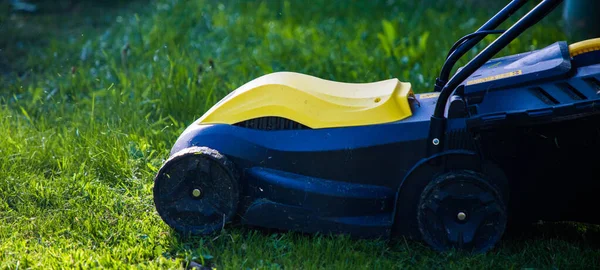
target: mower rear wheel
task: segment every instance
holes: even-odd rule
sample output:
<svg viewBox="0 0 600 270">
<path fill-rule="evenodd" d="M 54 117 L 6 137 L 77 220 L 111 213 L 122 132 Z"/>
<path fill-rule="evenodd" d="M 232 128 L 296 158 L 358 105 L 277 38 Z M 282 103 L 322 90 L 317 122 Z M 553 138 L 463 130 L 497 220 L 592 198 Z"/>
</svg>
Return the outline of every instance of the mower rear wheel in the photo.
<svg viewBox="0 0 600 270">
<path fill-rule="evenodd" d="M 166 161 L 156 175 L 153 192 L 156 209 L 163 221 L 178 232 L 183 234 L 204 235 L 212 233 L 223 228 L 225 224 L 231 221 L 236 213 L 239 200 L 239 182 L 233 164 L 226 157 L 215 150 L 205 147 L 189 147 L 175 154 Z"/>
<path fill-rule="evenodd" d="M 506 206 L 502 197 L 501 191 L 482 174 L 466 170 L 448 172 L 437 177 L 426 186 L 421 195 L 417 212 L 418 226 L 424 241 L 437 251 L 446 251 L 450 249 L 455 249 L 479 253 L 487 252 L 500 240 L 505 230 L 507 219 Z"/>
</svg>

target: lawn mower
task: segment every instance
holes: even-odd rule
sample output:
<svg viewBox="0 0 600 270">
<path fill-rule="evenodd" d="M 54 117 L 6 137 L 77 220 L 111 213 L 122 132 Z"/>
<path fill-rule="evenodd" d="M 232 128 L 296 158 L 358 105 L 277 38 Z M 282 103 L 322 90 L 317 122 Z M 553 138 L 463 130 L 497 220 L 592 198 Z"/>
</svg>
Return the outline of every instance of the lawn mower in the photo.
<svg viewBox="0 0 600 270">
<path fill-rule="evenodd" d="M 483 253 L 497 245 L 510 225 L 544 220 L 559 221 L 599 222 L 597 212 L 600 170 L 595 155 L 600 153 L 600 39 L 590 39 L 571 44 L 561 41 L 533 51 L 497 58 L 491 58 L 531 26 L 540 21 L 563 1 L 543 0 L 506 30 L 495 29 L 528 1 L 513 0 L 476 31 L 460 39 L 450 50 L 432 91 L 414 94 L 411 84 L 394 78 L 370 83 L 337 82 L 292 72 L 276 72 L 254 79 L 231 92 L 185 129 L 172 148 L 169 157 L 156 174 L 153 192 L 156 209 L 163 221 L 180 234 L 205 235 L 220 231 L 231 224 L 305 233 L 346 234 L 360 238 L 416 239 L 441 252 L 451 249 Z M 454 63 L 491 33 L 500 35 L 450 77 Z"/>
</svg>

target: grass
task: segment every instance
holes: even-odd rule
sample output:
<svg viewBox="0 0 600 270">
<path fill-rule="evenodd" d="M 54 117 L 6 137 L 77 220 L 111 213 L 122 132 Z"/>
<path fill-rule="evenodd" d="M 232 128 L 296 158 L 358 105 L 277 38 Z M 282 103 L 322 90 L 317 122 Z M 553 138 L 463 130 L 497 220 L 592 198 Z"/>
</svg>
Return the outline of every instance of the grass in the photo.
<svg viewBox="0 0 600 270">
<path fill-rule="evenodd" d="M 127 4 L 78 1 L 71 8 L 47 6 L 36 14 L 12 13 L 6 3 L 0 3 L 0 128 L 4 133 L 0 139 L 0 267 L 9 269 L 34 268 L 181 268 L 195 262 L 220 268 L 296 269 L 337 268 L 567 268 L 586 269 L 600 266 L 599 234 L 598 227 L 575 224 L 547 224 L 534 227 L 526 236 L 508 236 L 494 252 L 473 256 L 456 253 L 438 254 L 419 243 L 403 241 L 354 240 L 344 236 L 311 236 L 294 233 L 267 233 L 233 226 L 219 235 L 204 238 L 182 239 L 169 229 L 156 214 L 152 201 L 152 179 L 180 132 L 226 94 L 247 81 L 266 73 L 283 70 L 301 72 L 332 80 L 352 82 L 367 82 L 396 77 L 403 81 L 411 81 L 416 92 L 429 91 L 445 56 L 454 41 L 477 28 L 500 7 L 500 3 L 482 5 L 481 1 L 262 1 L 157 0 L 153 1 L 133 1 Z M 501 55 L 543 47 L 563 38 L 559 15 L 555 12 L 511 44 Z M 493 39 L 486 38 L 479 50 Z"/>
</svg>

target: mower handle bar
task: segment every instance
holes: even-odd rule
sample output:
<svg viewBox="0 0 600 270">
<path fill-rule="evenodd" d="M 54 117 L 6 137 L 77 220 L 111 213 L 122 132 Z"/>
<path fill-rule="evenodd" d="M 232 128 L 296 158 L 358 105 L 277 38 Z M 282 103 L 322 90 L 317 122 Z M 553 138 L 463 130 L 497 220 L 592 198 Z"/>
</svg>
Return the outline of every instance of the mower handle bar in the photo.
<svg viewBox="0 0 600 270">
<path fill-rule="evenodd" d="M 433 150 L 435 152 L 441 151 L 443 144 L 443 138 L 446 119 L 444 114 L 449 97 L 460 84 L 513 40 L 531 26 L 538 22 L 558 6 L 564 0 L 543 0 L 484 49 L 465 65 L 462 69 L 452 76 L 448 82 L 443 84 L 431 119 L 430 134 Z M 488 21 L 479 29 L 488 30 L 494 30 L 487 27 L 495 27 L 502 23 L 508 16 L 522 6 L 527 1 L 513 0 L 502 10 Z M 449 58 L 453 59 L 461 56 L 483 38 L 476 38 L 466 41 L 455 50 Z"/>
<path fill-rule="evenodd" d="M 436 91 L 438 91 L 447 83 L 451 71 L 454 65 L 461 57 L 478 43 L 485 38 L 485 35 L 473 35 L 480 33 L 488 32 L 495 29 L 507 19 L 516 11 L 522 7 L 529 0 L 512 0 L 512 1 L 485 23 L 476 31 L 469 36 L 464 36 L 468 38 L 461 44 L 457 44 L 455 50 L 451 50 L 447 58 L 442 67 L 439 78 L 436 81 Z"/>
</svg>

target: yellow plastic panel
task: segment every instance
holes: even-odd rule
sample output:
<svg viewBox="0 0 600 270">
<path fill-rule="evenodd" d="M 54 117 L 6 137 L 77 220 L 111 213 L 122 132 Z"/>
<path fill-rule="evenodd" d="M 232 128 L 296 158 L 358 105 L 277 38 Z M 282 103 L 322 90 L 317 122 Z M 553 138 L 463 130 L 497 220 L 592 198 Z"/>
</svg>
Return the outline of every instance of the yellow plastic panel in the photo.
<svg viewBox="0 0 600 270">
<path fill-rule="evenodd" d="M 600 38 L 593 38 L 595 39 L 590 39 L 571 44 L 570 43 L 569 48 L 570 56 L 573 57 L 580 54 L 588 52 L 600 50 Z"/>
<path fill-rule="evenodd" d="M 366 125 L 391 122 L 403 119 L 413 115 L 408 102 L 408 97 L 412 92 L 410 83 L 401 82 L 397 79 L 391 79 L 369 83 L 345 83 L 326 80 L 312 76 L 293 72 L 278 72 L 265 75 L 251 81 L 240 87 L 216 104 L 198 120 L 197 124 L 213 124 L 217 123 L 232 124 L 251 119 L 269 116 L 283 117 L 295 121 L 311 128 L 324 128 Z"/>
</svg>

